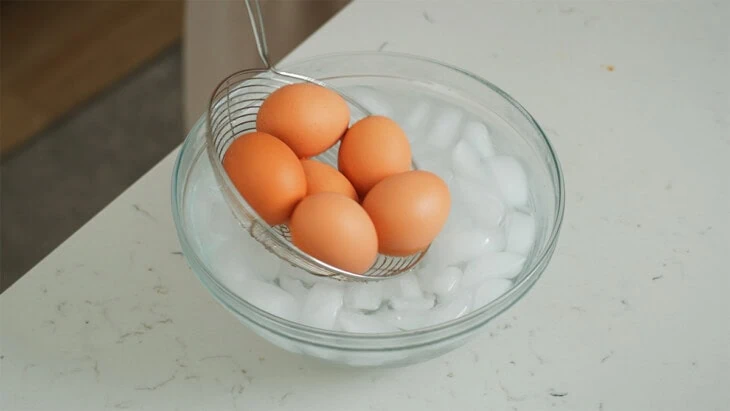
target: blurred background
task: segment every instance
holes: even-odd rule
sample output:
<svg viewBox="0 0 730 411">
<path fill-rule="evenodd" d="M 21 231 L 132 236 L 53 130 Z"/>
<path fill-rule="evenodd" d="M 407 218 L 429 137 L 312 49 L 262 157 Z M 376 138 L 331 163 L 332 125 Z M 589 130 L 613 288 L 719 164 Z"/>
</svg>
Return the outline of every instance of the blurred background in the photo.
<svg viewBox="0 0 730 411">
<path fill-rule="evenodd" d="M 94 0 L 78 1 L 0 0 L 0 293 L 8 287 L 182 142 L 186 132 L 205 110 L 207 100 L 217 82 L 235 70 L 260 66 L 243 0 Z M 347 0 L 261 0 L 273 61 L 278 61 L 347 4 Z"/>
</svg>

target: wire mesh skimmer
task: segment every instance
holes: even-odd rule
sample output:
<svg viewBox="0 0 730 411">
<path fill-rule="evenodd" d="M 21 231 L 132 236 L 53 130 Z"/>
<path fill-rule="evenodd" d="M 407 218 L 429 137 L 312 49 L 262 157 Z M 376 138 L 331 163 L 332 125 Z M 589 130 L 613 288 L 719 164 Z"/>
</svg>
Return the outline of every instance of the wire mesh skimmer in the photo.
<svg viewBox="0 0 730 411">
<path fill-rule="evenodd" d="M 350 108 L 352 123 L 371 114 L 351 98 L 322 82 L 302 75 L 280 71 L 272 66 L 269 61 L 262 16 L 258 0 L 245 0 L 260 57 L 266 67 L 262 69 L 250 69 L 237 72 L 224 79 L 213 92 L 208 108 L 207 150 L 216 178 L 220 185 L 229 208 L 244 229 L 267 249 L 289 263 L 314 275 L 330 277 L 342 280 L 374 280 L 388 278 L 404 273 L 413 268 L 422 258 L 427 250 L 403 258 L 379 254 L 373 266 L 363 274 L 354 273 L 334 267 L 303 252 L 292 243 L 289 230 L 286 224 L 271 227 L 257 214 L 236 189 L 223 168 L 222 161 L 227 149 L 237 137 L 256 130 L 256 117 L 261 104 L 273 92 L 284 85 L 302 82 L 308 82 L 333 89 L 345 98 Z M 313 158 L 336 168 L 339 142 L 330 149 Z"/>
</svg>

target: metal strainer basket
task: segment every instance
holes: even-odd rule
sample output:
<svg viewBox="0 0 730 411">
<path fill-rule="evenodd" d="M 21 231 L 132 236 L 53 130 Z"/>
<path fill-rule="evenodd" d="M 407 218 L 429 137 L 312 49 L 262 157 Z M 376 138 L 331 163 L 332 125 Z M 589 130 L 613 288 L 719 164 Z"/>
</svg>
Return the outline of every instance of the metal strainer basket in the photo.
<svg viewBox="0 0 730 411">
<path fill-rule="evenodd" d="M 256 116 L 261 105 L 268 95 L 280 87 L 285 85 L 304 81 L 293 77 L 283 76 L 265 69 L 251 69 L 234 73 L 222 81 L 212 95 L 208 109 L 207 151 L 212 164 L 215 176 L 222 189 L 224 197 L 231 211 L 244 229 L 271 252 L 293 265 L 315 275 L 330 277 L 342 280 L 373 280 L 389 278 L 412 269 L 423 257 L 427 250 L 405 257 L 386 256 L 379 254 L 373 266 L 364 274 L 357 274 L 334 267 L 303 252 L 292 243 L 288 227 L 284 224 L 272 227 L 267 224 L 253 209 L 239 193 L 223 168 L 222 161 L 228 147 L 239 136 L 256 130 Z M 313 158 L 337 168 L 338 143 L 330 149 Z M 348 103 L 351 114 L 351 123 L 370 115 L 367 111 L 343 94 Z"/>
</svg>

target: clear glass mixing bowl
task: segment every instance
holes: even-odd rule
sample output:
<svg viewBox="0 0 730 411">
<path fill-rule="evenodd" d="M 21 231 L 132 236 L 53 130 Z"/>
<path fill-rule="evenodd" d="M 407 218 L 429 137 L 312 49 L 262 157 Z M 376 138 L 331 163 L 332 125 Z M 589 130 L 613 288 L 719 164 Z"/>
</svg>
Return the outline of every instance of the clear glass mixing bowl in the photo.
<svg viewBox="0 0 730 411">
<path fill-rule="evenodd" d="M 399 366 L 427 360 L 453 350 L 471 338 L 491 320 L 522 298 L 542 274 L 553 254 L 562 222 L 564 206 L 564 187 L 559 162 L 544 132 L 528 112 L 510 96 L 494 85 L 468 72 L 430 59 L 395 53 L 364 53 L 324 55 L 285 65 L 282 69 L 319 79 L 341 89 L 356 86 L 387 90 L 403 97 L 403 105 L 424 95 L 469 113 L 496 130 L 494 144 L 498 152 L 518 158 L 525 167 L 536 217 L 536 240 L 522 271 L 517 277 L 512 288 L 494 301 L 458 319 L 422 329 L 382 334 L 360 334 L 314 328 L 280 318 L 261 309 L 231 292 L 219 279 L 203 257 L 206 245 L 197 241 L 187 213 L 191 178 L 200 168 L 211 167 L 205 151 L 205 121 L 202 117 L 189 133 L 179 153 L 172 177 L 172 211 L 182 250 L 193 271 L 214 297 L 257 334 L 288 351 L 305 354 L 332 362 L 354 366 Z"/>
</svg>

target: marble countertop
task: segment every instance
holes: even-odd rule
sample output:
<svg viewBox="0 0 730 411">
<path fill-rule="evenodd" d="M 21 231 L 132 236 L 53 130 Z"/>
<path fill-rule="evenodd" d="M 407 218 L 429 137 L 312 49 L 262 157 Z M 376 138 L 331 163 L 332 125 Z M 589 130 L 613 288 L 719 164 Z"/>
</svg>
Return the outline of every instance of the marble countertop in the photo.
<svg viewBox="0 0 730 411">
<path fill-rule="evenodd" d="M 188 268 L 181 255 L 170 212 L 170 180 L 174 151 L 0 297 L 0 410 L 381 410 L 402 409 L 425 410 L 722 410 L 730 403 L 730 271 L 724 258 L 730 253 L 730 30 L 728 2 L 475 2 L 467 3 L 377 2 L 360 0 L 345 9 L 292 54 L 292 59 L 334 51 L 383 49 L 430 56 L 475 72 L 499 85 L 527 107 L 548 132 L 563 163 L 567 188 L 566 217 L 558 249 L 545 275 L 524 299 L 489 325 L 483 334 L 463 347 L 437 359 L 407 368 L 378 370 L 336 368 L 280 350 L 252 334 L 212 299 Z"/>
</svg>

